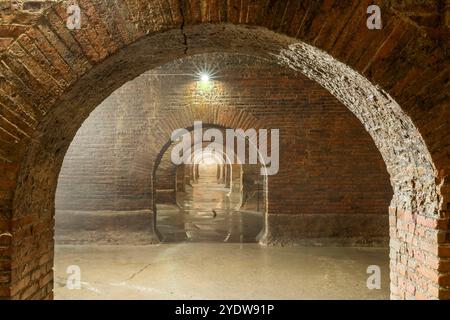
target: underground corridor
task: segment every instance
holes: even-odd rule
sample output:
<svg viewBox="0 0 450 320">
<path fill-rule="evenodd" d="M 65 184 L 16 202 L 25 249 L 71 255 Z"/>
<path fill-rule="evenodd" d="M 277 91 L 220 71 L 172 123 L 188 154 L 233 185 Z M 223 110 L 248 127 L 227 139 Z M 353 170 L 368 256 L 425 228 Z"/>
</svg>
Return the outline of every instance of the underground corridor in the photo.
<svg viewBox="0 0 450 320">
<path fill-rule="evenodd" d="M 19 1 L 0 1 L 0 299 L 11 300 L 385 300 L 450 300 L 450 188 L 448 176 L 450 165 L 450 102 L 449 15 L 443 1 L 425 5 L 412 2 L 379 1 L 383 24 L 369 29 L 367 9 L 371 1 L 243 1 L 183 0 L 171 1 L 123 0 Z M 80 20 L 71 20 L 71 15 L 80 13 Z"/>
<path fill-rule="evenodd" d="M 118 89 L 90 114 L 77 133 L 67 152 L 59 177 L 56 193 L 55 256 L 55 299 L 232 299 L 245 298 L 268 299 L 389 299 L 388 215 L 386 211 L 392 192 L 384 163 L 370 137 L 355 117 L 325 90 L 304 77 L 251 56 L 231 54 L 202 54 L 174 61 L 145 73 Z M 205 139 L 208 129 L 225 137 L 232 128 L 279 128 L 280 149 L 279 170 L 276 175 L 264 175 L 265 165 L 230 160 L 226 142 Z M 175 164 L 172 158 L 176 149 L 186 138 L 192 151 L 192 164 Z M 79 266 L 82 277 L 80 290 L 73 290 L 66 286 L 70 275 L 66 269 L 73 265 Z M 368 269 L 372 266 L 380 267 L 381 283 L 378 289 L 367 288 Z M 215 72 L 207 81 L 197 77 L 195 70 L 206 66 Z M 250 157 L 252 136 L 250 131 L 241 131 L 248 136 L 243 137 L 245 156 Z M 192 125 L 200 120 L 203 124 L 200 141 L 195 140 L 196 130 Z M 183 135 L 171 141 L 171 129 L 187 128 Z M 277 211 L 273 222 L 268 221 L 268 203 Z M 238 137 L 232 137 L 236 143 L 234 151 L 238 149 Z"/>
<path fill-rule="evenodd" d="M 226 181 L 226 176 L 220 177 L 221 172 L 226 174 L 227 169 L 213 161 L 206 159 L 193 166 L 185 176 L 185 168 L 177 168 L 177 184 L 180 188 L 176 194 L 177 207 L 168 205 L 158 206 L 157 217 L 157 226 L 162 236 L 163 243 L 183 239 L 195 242 L 230 242 L 235 241 L 244 242 L 256 242 L 257 235 L 262 231 L 263 215 L 257 211 L 240 211 L 242 196 L 239 181 L 235 184 L 231 181 Z M 228 179 L 232 177 L 228 174 Z"/>
</svg>

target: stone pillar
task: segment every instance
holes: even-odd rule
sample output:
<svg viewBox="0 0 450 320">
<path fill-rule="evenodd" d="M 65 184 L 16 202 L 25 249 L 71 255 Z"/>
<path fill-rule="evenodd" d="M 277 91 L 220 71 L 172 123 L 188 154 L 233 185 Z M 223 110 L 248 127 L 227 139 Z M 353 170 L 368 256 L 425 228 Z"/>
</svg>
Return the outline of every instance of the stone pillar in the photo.
<svg viewBox="0 0 450 320">
<path fill-rule="evenodd" d="M 389 211 L 390 227 L 390 258 L 391 299 L 450 299 L 450 249 L 448 236 L 449 228 L 449 213 L 447 209 L 440 212 L 440 217 L 432 217 L 406 211 L 392 206 Z"/>
<path fill-rule="evenodd" d="M 184 165 L 184 184 L 186 185 L 190 185 L 192 182 L 192 166 L 191 164 L 188 164 Z"/>
<path fill-rule="evenodd" d="M 0 216 L 0 274 L 0 299 L 7 298 L 11 296 L 11 276 L 12 244 L 12 239 L 11 222 L 10 218 Z"/>
<path fill-rule="evenodd" d="M 240 190 L 241 180 L 241 165 L 239 164 L 232 164 L 232 174 L 231 178 L 232 188 L 234 192 L 236 192 Z"/>
<path fill-rule="evenodd" d="M 183 192 L 185 192 L 185 165 L 178 165 L 176 171 L 177 169 L 176 180 L 176 191 Z"/>
<path fill-rule="evenodd" d="M 221 165 L 218 164 L 216 168 L 217 172 L 216 170 L 216 177 L 218 181 L 220 181 L 221 175 Z"/>
<path fill-rule="evenodd" d="M 197 181 L 198 181 L 199 175 L 199 164 L 195 164 L 194 167 L 194 180 Z"/>
<path fill-rule="evenodd" d="M 225 186 L 228 188 L 232 187 L 231 186 L 231 169 L 230 165 L 226 165 L 225 168 Z"/>
</svg>

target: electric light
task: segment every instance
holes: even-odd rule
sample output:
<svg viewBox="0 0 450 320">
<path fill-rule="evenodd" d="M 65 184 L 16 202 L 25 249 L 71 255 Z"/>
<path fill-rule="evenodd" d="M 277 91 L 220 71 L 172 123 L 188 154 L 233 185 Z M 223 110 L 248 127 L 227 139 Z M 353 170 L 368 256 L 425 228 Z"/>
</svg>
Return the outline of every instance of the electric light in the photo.
<svg viewBox="0 0 450 320">
<path fill-rule="evenodd" d="M 209 82 L 210 78 L 210 76 L 206 73 L 201 73 L 200 75 L 200 79 L 201 81 L 207 83 L 205 82 Z"/>
</svg>

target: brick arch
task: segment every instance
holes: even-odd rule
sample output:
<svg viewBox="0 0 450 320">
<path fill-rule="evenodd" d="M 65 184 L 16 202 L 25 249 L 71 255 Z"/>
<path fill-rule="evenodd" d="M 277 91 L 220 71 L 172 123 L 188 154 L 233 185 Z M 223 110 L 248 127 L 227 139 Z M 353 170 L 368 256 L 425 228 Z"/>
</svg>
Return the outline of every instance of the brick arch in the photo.
<svg viewBox="0 0 450 320">
<path fill-rule="evenodd" d="M 148 145 L 143 146 L 138 150 L 138 154 L 142 154 L 142 158 L 148 158 L 148 165 L 152 173 L 150 176 L 152 181 L 148 184 L 151 186 L 153 195 L 149 208 L 153 208 L 156 213 L 155 204 L 155 185 L 156 171 L 164 154 L 172 144 L 170 138 L 173 131 L 180 128 L 184 128 L 189 131 L 193 130 L 192 124 L 196 121 L 202 121 L 207 127 L 218 128 L 238 128 L 246 130 L 250 128 L 258 129 L 263 127 L 262 121 L 254 116 L 253 114 L 244 110 L 236 110 L 233 106 L 212 103 L 208 104 L 206 108 L 195 105 L 178 108 L 176 112 L 168 112 L 164 118 L 164 122 L 158 122 L 157 130 L 152 133 L 150 145 L 152 150 L 148 150 Z"/>
<path fill-rule="evenodd" d="M 444 179 L 448 174 L 448 148 L 440 138 L 449 136 L 444 120 L 450 111 L 445 107 L 448 96 L 448 60 L 442 42 L 427 39 L 420 28 L 406 19 L 402 19 L 387 5 L 382 7 L 386 27 L 378 33 L 366 30 L 364 16 L 352 13 L 365 8 L 366 2 L 352 1 L 344 5 L 335 4 L 336 10 L 325 11 L 334 2 L 308 1 L 294 8 L 296 2 L 254 2 L 247 7 L 214 5 L 209 1 L 165 2 L 162 7 L 149 5 L 145 1 L 111 3 L 105 0 L 97 1 L 81 0 L 84 24 L 82 30 L 71 32 L 65 28 L 65 10 L 63 4 L 56 4 L 1 54 L 1 105 L 5 115 L 0 152 L 2 167 L 0 174 L 3 185 L 1 207 L 3 220 L 2 229 L 13 235 L 6 240 L 11 249 L 11 265 L 4 270 L 11 273 L 11 284 L 1 289 L 0 296 L 25 298 L 50 296 L 52 251 L 51 240 L 56 182 L 64 154 L 76 131 L 92 109 L 122 84 L 149 69 L 184 55 L 216 51 L 246 53 L 288 66 L 303 73 L 329 90 L 359 118 L 373 138 L 387 165 L 395 193 L 391 208 L 391 240 L 392 296 L 398 298 L 416 297 L 450 298 L 449 291 L 443 287 L 448 281 L 440 269 L 439 258 L 448 256 L 448 241 L 444 233 L 448 228 L 448 183 Z M 27 268 L 42 268 L 46 281 L 26 281 Z M 419 266 L 418 276 L 408 271 L 409 260 Z M 356 35 L 360 37 L 358 46 L 353 40 Z M 417 226 L 411 234 L 410 226 Z M 413 287 L 412 292 L 407 292 L 407 287 Z M 380 84 L 384 91 L 372 83 Z M 397 104 L 388 92 L 402 105 Z M 408 240 L 412 235 L 417 241 Z"/>
<path fill-rule="evenodd" d="M 203 129 L 206 130 L 211 128 L 220 130 L 231 129 L 241 129 L 246 130 L 252 128 L 256 130 L 261 127 L 260 121 L 248 112 L 242 110 L 237 111 L 227 107 L 228 111 L 221 115 L 221 110 L 217 110 L 217 108 L 211 107 L 208 110 L 209 117 L 204 115 L 205 122 L 203 122 Z M 153 214 L 152 219 L 153 232 L 157 241 L 162 239 L 161 235 L 157 228 L 157 216 L 156 187 L 157 173 L 163 158 L 175 143 L 169 138 L 165 143 L 159 145 L 160 151 L 156 156 L 152 166 L 153 170 L 152 175 L 152 181 L 151 185 L 152 191 L 152 210 Z M 268 176 L 264 176 L 264 182 L 263 191 L 265 195 L 264 208 L 264 218 L 263 229 L 261 233 L 258 237 L 258 241 L 262 244 L 267 243 L 268 233 L 269 235 L 268 224 L 268 199 L 267 195 L 269 191 Z M 172 114 L 180 122 L 185 123 L 189 123 L 189 117 L 185 117 L 178 112 Z M 177 127 L 176 125 L 171 128 L 176 129 L 183 128 L 192 134 L 194 126 L 185 127 L 181 126 Z M 204 121 L 200 118 L 196 118 L 197 121 Z M 156 139 L 160 141 L 165 141 L 161 139 Z M 258 160 L 261 160 L 260 155 Z M 167 131 L 166 133 L 170 135 Z"/>
</svg>

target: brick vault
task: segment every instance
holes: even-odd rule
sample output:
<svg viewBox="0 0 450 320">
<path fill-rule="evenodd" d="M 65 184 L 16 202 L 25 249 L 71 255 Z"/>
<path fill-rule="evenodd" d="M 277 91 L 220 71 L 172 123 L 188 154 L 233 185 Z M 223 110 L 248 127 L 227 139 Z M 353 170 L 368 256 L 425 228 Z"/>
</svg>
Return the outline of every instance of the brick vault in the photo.
<svg viewBox="0 0 450 320">
<path fill-rule="evenodd" d="M 0 54 L 0 215 L 1 273 L 0 296 L 7 298 L 52 298 L 54 202 L 57 180 L 66 152 L 77 131 L 92 110 L 126 82 L 149 70 L 188 56 L 216 52 L 251 56 L 301 75 L 325 89 L 357 118 L 371 137 L 386 166 L 394 194 L 389 206 L 389 220 L 392 298 L 449 299 L 450 295 L 449 194 L 449 107 L 448 8 L 400 4 L 395 1 L 386 1 L 381 4 L 385 28 L 371 31 L 365 27 L 365 16 L 357 13 L 366 9 L 369 1 L 252 1 L 245 5 L 238 1 L 123 1 L 119 2 L 80 0 L 83 24 L 80 30 L 66 29 L 67 14 L 64 3 L 49 4 L 42 13 L 29 6 L 27 14 L 16 16 L 6 9 L 1 18 L 7 22 L 0 26 L 3 50 Z M 270 218 L 271 202 L 269 197 L 268 212 Z M 234 126 L 231 122 L 222 125 Z"/>
</svg>

